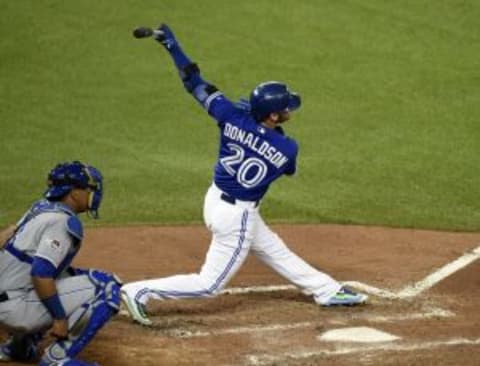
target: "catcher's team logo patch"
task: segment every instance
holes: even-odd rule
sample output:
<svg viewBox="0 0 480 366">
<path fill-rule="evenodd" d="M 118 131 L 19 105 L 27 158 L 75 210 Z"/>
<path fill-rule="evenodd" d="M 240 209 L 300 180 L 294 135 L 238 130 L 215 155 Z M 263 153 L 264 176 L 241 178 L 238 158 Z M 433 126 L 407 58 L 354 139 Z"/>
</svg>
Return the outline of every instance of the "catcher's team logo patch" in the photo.
<svg viewBox="0 0 480 366">
<path fill-rule="evenodd" d="M 49 242 L 51 249 L 55 250 L 59 250 L 61 245 L 59 241 L 55 239 L 50 239 L 50 244 Z"/>
</svg>

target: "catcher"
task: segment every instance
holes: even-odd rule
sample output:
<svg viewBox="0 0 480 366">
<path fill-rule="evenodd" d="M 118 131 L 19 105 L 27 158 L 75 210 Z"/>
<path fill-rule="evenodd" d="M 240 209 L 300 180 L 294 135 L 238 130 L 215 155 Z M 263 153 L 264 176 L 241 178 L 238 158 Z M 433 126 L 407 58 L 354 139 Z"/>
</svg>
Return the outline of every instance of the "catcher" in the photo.
<svg viewBox="0 0 480 366">
<path fill-rule="evenodd" d="M 16 225 L 2 232 L 2 236 L 7 238 L 0 252 L 0 326 L 8 330 L 10 337 L 0 348 L 0 361 L 8 362 L 12 361 L 29 362 L 37 358 L 37 345 L 49 328 L 55 341 L 47 347 L 40 362 L 40 366 L 85 366 L 90 364 L 75 359 L 76 355 L 91 341 L 97 332 L 119 310 L 120 298 L 119 293 L 121 281 L 113 274 L 91 269 L 79 269 L 71 266 L 71 262 L 80 249 L 83 236 L 83 226 L 76 214 L 85 212 L 97 219 L 103 192 L 101 173 L 94 167 L 75 161 L 59 164 L 48 174 L 48 187 L 42 200 L 36 201 Z"/>
</svg>

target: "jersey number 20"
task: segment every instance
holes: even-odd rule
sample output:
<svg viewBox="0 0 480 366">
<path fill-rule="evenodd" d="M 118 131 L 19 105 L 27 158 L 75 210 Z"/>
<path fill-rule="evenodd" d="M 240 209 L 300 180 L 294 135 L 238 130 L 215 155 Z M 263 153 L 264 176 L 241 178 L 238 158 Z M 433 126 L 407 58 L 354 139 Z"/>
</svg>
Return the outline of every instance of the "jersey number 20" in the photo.
<svg viewBox="0 0 480 366">
<path fill-rule="evenodd" d="M 268 169 L 266 163 L 260 159 L 253 157 L 248 158 L 244 160 L 245 156 L 245 152 L 243 148 L 233 143 L 228 143 L 227 145 L 233 155 L 225 157 L 220 159 L 220 162 L 227 172 L 232 176 L 236 176 L 237 182 L 245 188 L 252 188 L 256 186 L 265 178 Z M 252 173 L 252 169 L 256 169 L 256 173 Z M 233 167 L 240 164 L 236 169 Z"/>
</svg>

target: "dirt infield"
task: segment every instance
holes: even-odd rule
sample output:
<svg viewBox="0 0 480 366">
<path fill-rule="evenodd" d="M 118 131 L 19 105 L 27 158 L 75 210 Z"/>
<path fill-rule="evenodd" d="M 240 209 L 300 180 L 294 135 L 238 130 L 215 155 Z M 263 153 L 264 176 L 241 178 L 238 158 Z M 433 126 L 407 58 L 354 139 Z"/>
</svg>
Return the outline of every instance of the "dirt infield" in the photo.
<svg viewBox="0 0 480 366">
<path fill-rule="evenodd" d="M 473 260 L 428 289 L 426 276 L 480 246 L 480 233 L 454 233 L 353 226 L 325 225 L 282 225 L 273 227 L 294 251 L 318 268 L 343 281 L 355 281 L 375 288 L 387 290 L 395 296 L 372 296 L 368 305 L 355 308 L 321 308 L 299 292 L 291 289 L 220 296 L 214 299 L 174 301 L 153 304 L 151 308 L 155 312 L 153 328 L 144 328 L 134 324 L 124 315 L 119 315 L 105 327 L 82 355 L 83 359 L 99 362 L 102 366 L 151 365 L 453 365 L 480 365 L 480 260 Z M 201 226 L 189 227 L 141 227 L 89 229 L 77 265 L 108 269 L 117 273 L 126 281 L 198 271 L 209 244 L 209 233 Z M 400 337 L 396 341 L 377 343 L 329 342 L 318 339 L 325 331 L 347 327 L 370 327 Z M 228 287 L 246 287 L 286 285 L 285 281 L 252 257 Z M 404 296 L 401 290 L 412 284 L 416 296 Z"/>
</svg>

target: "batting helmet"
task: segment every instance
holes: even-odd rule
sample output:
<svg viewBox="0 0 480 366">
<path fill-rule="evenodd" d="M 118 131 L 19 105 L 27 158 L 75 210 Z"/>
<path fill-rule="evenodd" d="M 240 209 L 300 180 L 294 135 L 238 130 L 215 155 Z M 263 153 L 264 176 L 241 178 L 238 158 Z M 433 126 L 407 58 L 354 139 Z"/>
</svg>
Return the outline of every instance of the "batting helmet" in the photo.
<svg viewBox="0 0 480 366">
<path fill-rule="evenodd" d="M 299 108 L 301 104 L 301 99 L 299 95 L 290 91 L 284 83 L 274 81 L 270 81 L 261 84 L 256 87 L 251 94 L 250 97 L 251 112 L 254 118 L 258 121 L 262 121 L 269 116 L 270 113 L 276 113 L 286 111 L 291 111 Z"/>
<path fill-rule="evenodd" d="M 48 187 L 44 194 L 45 198 L 52 201 L 58 201 L 67 194 L 74 188 L 91 189 L 89 200 L 88 211 L 93 218 L 98 218 L 98 210 L 102 199 L 103 191 L 103 177 L 99 170 L 91 166 L 82 163 L 78 161 L 74 161 L 59 164 L 50 171 L 47 182 Z"/>
</svg>

